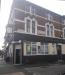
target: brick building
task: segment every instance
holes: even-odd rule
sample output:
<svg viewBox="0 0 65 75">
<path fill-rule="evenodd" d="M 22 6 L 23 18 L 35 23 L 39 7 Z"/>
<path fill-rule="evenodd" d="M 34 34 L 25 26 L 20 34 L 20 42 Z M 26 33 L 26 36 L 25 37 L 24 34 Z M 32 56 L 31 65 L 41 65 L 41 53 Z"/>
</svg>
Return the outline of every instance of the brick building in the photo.
<svg viewBox="0 0 65 75">
<path fill-rule="evenodd" d="M 10 58 L 10 62 L 12 62 L 14 64 L 33 63 L 34 62 L 42 62 L 46 61 L 51 62 L 61 60 L 65 60 L 65 17 L 61 15 L 55 13 L 51 11 L 34 4 L 25 0 L 14 0 L 12 6 L 9 19 L 8 24 L 6 27 L 5 39 L 6 53 L 6 57 L 9 57 Z"/>
</svg>

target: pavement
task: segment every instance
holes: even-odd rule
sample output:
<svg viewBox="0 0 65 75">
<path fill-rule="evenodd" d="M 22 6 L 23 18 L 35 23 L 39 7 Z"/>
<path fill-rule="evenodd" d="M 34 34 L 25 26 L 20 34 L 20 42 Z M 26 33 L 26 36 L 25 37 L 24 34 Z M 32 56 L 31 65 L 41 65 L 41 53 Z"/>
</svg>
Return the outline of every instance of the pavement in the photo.
<svg viewBox="0 0 65 75">
<path fill-rule="evenodd" d="M 17 66 L 14 65 L 6 64 L 4 60 L 5 59 L 0 58 L 0 75 L 65 75 L 65 64 L 46 64 L 40 65 L 42 64 L 36 65 L 38 64 L 34 65 L 35 64 L 31 65 L 33 64 L 29 65 L 15 65 Z M 3 62 L 3 63 L 2 64 L 2 62 Z"/>
<path fill-rule="evenodd" d="M 2 75 L 25 75 L 25 74 L 21 72 L 19 72 L 15 73 L 5 74 Z"/>
</svg>

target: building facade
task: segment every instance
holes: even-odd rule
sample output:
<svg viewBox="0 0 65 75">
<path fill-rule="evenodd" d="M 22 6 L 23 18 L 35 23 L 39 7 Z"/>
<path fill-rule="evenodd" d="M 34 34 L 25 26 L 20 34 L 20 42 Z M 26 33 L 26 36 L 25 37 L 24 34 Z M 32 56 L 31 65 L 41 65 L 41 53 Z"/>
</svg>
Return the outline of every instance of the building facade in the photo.
<svg viewBox="0 0 65 75">
<path fill-rule="evenodd" d="M 10 62 L 12 62 L 14 64 L 32 63 L 35 62 L 47 62 L 45 61 L 51 62 L 61 60 L 65 60 L 65 17 L 48 10 L 32 3 L 25 0 L 14 0 L 12 6 L 9 19 L 8 24 L 6 27 L 5 39 L 6 53 L 6 57 L 9 57 L 10 58 Z"/>
</svg>

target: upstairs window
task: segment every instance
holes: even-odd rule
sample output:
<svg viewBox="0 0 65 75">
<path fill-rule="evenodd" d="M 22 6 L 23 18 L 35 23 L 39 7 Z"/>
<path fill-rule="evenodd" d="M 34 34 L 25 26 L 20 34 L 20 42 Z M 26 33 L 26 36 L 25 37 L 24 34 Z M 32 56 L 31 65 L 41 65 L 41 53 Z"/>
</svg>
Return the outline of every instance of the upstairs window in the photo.
<svg viewBox="0 0 65 75">
<path fill-rule="evenodd" d="M 63 20 L 63 25 L 65 25 L 65 20 Z"/>
<path fill-rule="evenodd" d="M 65 38 L 65 27 L 63 30 L 63 38 Z"/>
<path fill-rule="evenodd" d="M 49 30 L 49 26 L 48 24 L 46 28 L 47 30 L 47 36 L 51 35 L 49 33 L 50 28 Z"/>
<path fill-rule="evenodd" d="M 30 12 L 35 15 L 35 8 L 31 6 L 30 8 Z"/>
<path fill-rule="evenodd" d="M 30 25 L 31 21 L 28 19 L 27 18 L 26 25 L 26 32 L 30 32 Z"/>
<path fill-rule="evenodd" d="M 26 12 L 30 12 L 30 6 L 26 6 L 25 8 Z"/>
<path fill-rule="evenodd" d="M 7 33 L 12 33 L 12 27 L 7 27 L 6 30 Z"/>
<path fill-rule="evenodd" d="M 46 23 L 46 36 L 51 37 L 55 36 L 54 35 L 54 26 L 52 24 Z"/>
<path fill-rule="evenodd" d="M 47 17 L 48 20 L 53 20 L 53 18 L 51 14 L 48 14 Z"/>
<path fill-rule="evenodd" d="M 32 20 L 32 33 L 35 33 L 35 21 Z"/>
<path fill-rule="evenodd" d="M 53 26 L 50 26 L 50 36 L 51 36 L 55 35 L 52 33 L 54 33 L 53 29 L 54 31 Z"/>
<path fill-rule="evenodd" d="M 37 21 L 34 19 L 32 19 L 28 17 L 26 18 L 25 19 L 25 23 L 26 21 L 25 26 L 25 31 L 32 34 L 36 34 L 37 32 Z"/>
</svg>

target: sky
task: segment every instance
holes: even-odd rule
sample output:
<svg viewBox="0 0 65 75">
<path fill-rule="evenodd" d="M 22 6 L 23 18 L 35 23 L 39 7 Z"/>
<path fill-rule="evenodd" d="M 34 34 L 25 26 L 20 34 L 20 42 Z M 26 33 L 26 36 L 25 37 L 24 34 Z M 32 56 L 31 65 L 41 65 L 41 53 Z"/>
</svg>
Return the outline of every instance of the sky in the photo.
<svg viewBox="0 0 65 75">
<path fill-rule="evenodd" d="M 4 42 L 4 37 L 6 30 L 6 26 L 8 23 L 9 16 L 11 8 L 11 7 L 13 0 L 1 0 L 1 4 L 0 17 L 0 48 L 1 50 Z M 65 1 L 61 0 L 27 0 L 29 1 L 40 6 L 50 10 L 61 15 L 65 15 Z"/>
</svg>

